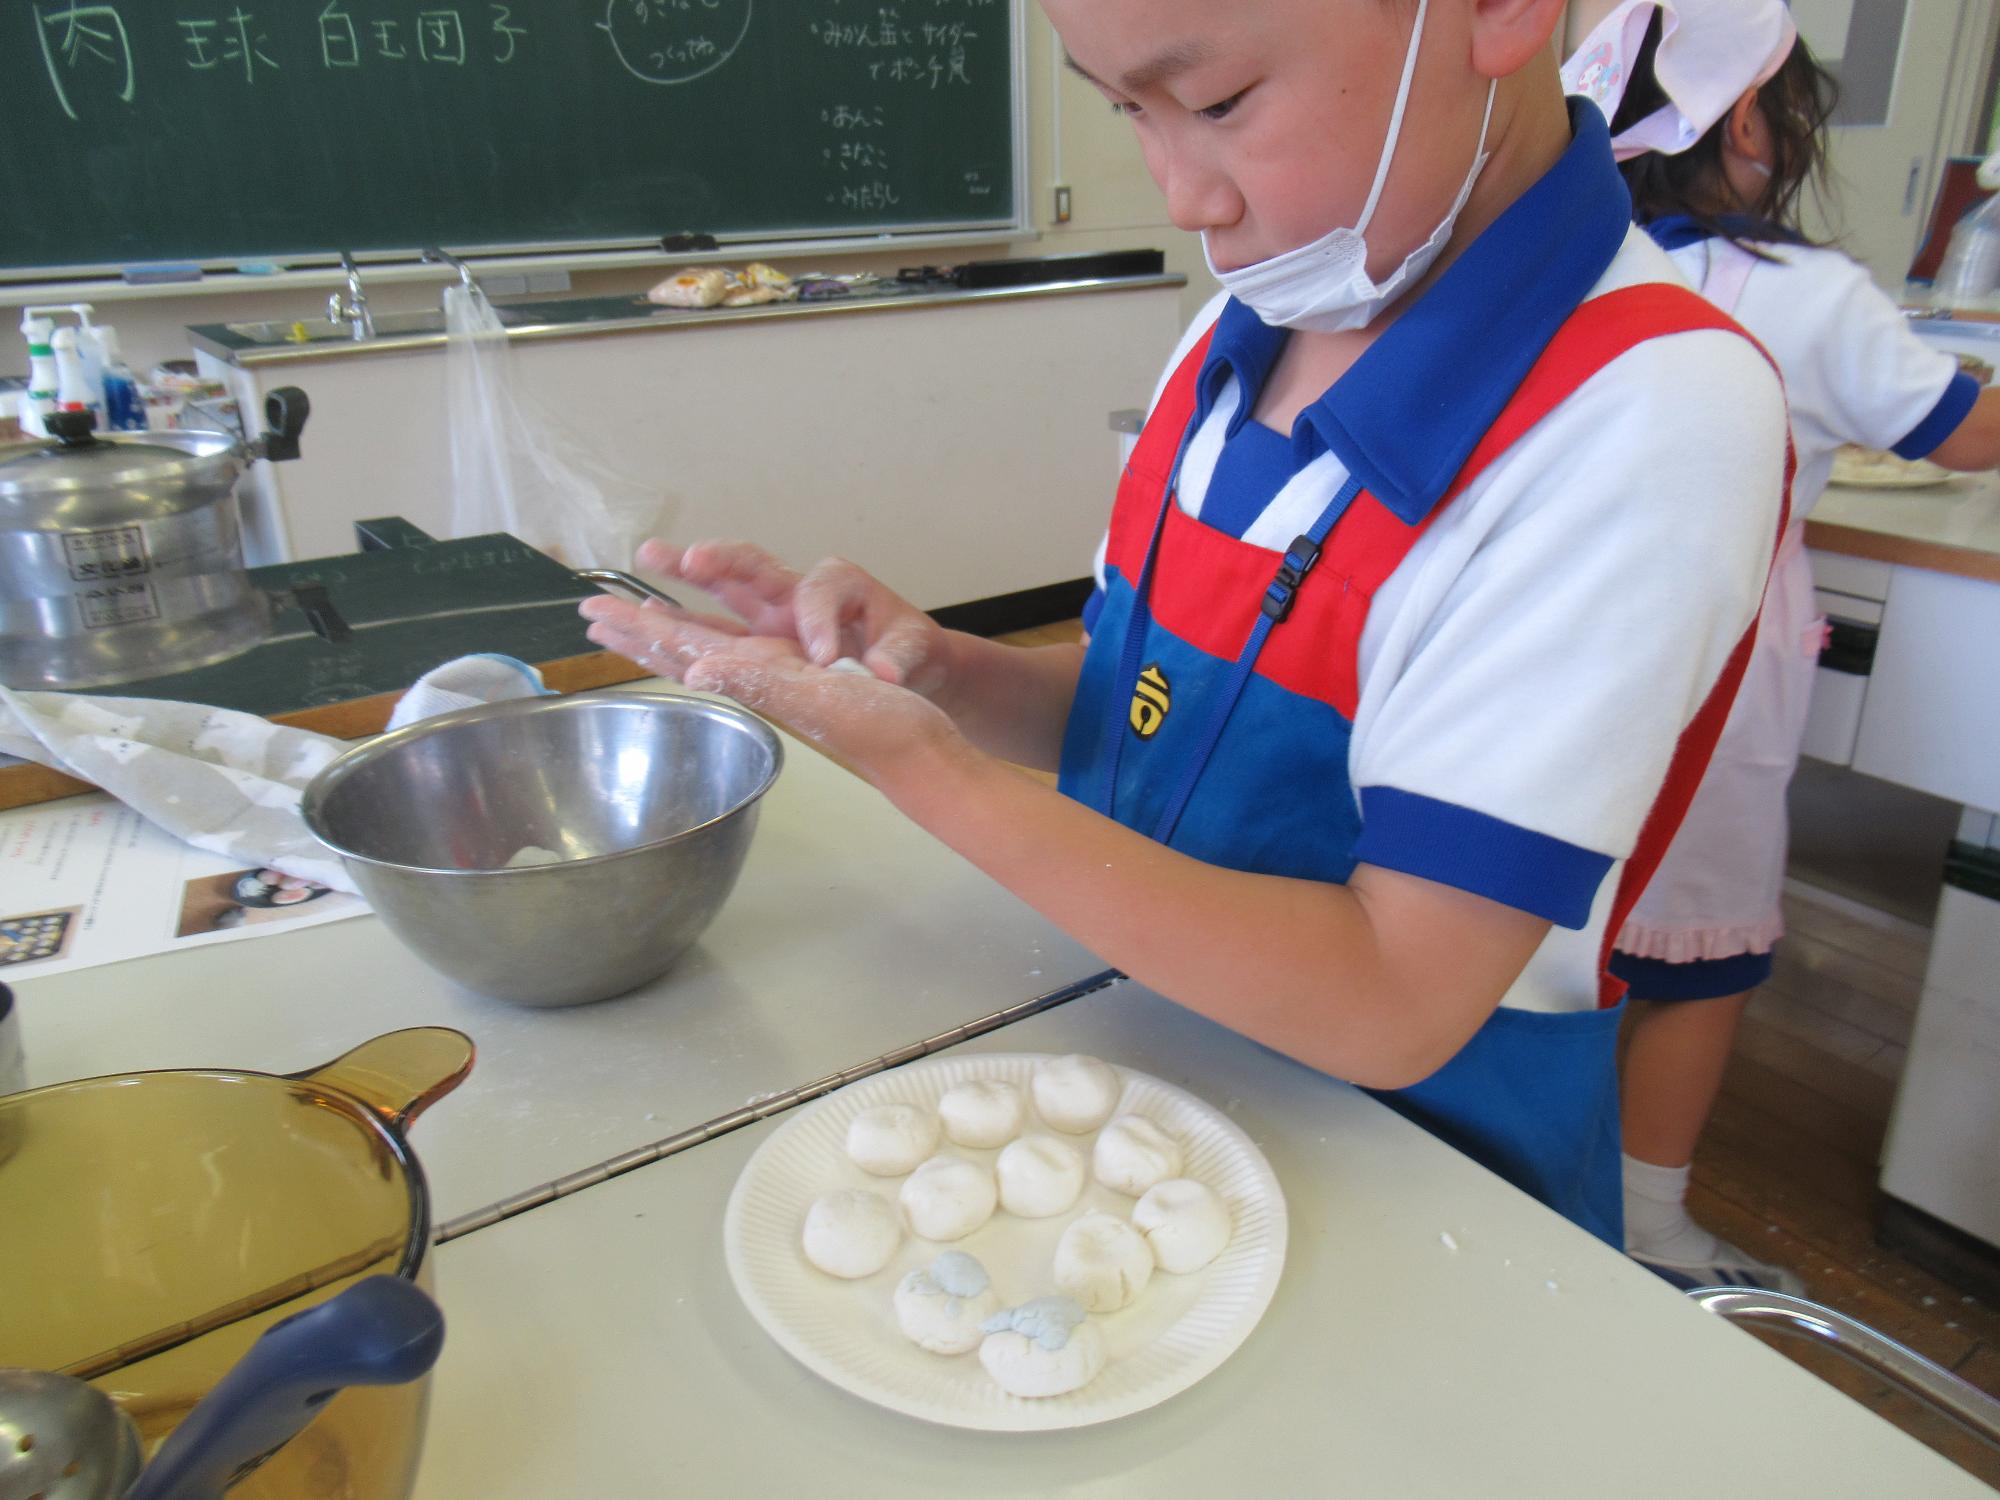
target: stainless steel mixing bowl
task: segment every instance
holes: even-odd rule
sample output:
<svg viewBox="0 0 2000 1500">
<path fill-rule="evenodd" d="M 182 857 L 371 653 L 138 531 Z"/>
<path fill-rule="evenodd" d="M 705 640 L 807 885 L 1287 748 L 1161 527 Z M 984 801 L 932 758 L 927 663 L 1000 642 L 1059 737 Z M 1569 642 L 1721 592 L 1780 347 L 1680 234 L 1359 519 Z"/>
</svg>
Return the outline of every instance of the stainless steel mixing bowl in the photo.
<svg viewBox="0 0 2000 1500">
<path fill-rule="evenodd" d="M 579 1004 L 621 994 L 664 973 L 712 920 L 734 885 L 754 831 L 758 802 L 783 765 L 781 743 L 765 722 L 733 706 L 695 697 L 625 692 L 514 700 L 440 715 L 358 746 L 327 765 L 304 792 L 303 815 L 317 837 L 340 855 L 362 893 L 400 939 L 427 963 L 468 988 L 536 1007 Z M 559 862 L 507 867 L 523 850 L 552 852 Z"/>
</svg>

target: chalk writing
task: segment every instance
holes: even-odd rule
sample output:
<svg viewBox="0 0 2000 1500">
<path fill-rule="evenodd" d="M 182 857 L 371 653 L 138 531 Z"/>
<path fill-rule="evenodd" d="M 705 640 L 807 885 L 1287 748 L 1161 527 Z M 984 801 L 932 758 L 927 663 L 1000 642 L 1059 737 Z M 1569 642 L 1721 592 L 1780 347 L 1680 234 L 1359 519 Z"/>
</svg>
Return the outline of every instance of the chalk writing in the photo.
<svg viewBox="0 0 2000 1500">
<path fill-rule="evenodd" d="M 318 16 L 322 63 L 327 69 L 361 67 L 362 53 L 353 18 L 339 8 L 339 0 L 330 0 Z"/>
<path fill-rule="evenodd" d="M 237 7 L 224 20 L 180 18 L 175 22 L 183 33 L 186 66 L 192 70 L 206 71 L 226 68 L 233 73 L 240 66 L 246 83 L 254 83 L 258 67 L 276 71 L 280 66 L 264 49 L 269 37 L 256 28 L 254 15 Z"/>
<path fill-rule="evenodd" d="M 890 168 L 890 152 L 873 142 L 849 140 L 822 149 L 822 158 L 844 172 L 861 170 L 880 171 Z"/>
<path fill-rule="evenodd" d="M 418 13 L 416 22 L 420 60 L 463 67 L 466 62 L 464 29 L 457 10 L 426 10 Z"/>
<path fill-rule="evenodd" d="M 123 104 L 133 101 L 136 81 L 130 40 L 118 11 L 111 5 L 75 5 L 46 13 L 36 6 L 37 34 L 48 77 L 64 112 L 71 121 L 79 119 L 64 78 L 94 64 L 110 70 L 112 76 L 123 75 L 116 96 Z"/>
<path fill-rule="evenodd" d="M 595 25 L 607 35 L 618 61 L 631 76 L 647 84 L 669 85 L 686 83 L 709 74 L 730 60 L 748 32 L 753 10 L 752 0 L 608 0 L 604 19 Z"/>
<path fill-rule="evenodd" d="M 516 53 L 518 38 L 527 35 L 527 28 L 511 24 L 511 10 L 509 6 L 490 3 L 489 8 L 493 13 L 491 31 L 495 38 L 493 60 L 497 63 L 504 64 L 512 61 Z"/>
<path fill-rule="evenodd" d="M 860 184 L 843 185 L 836 191 L 826 194 L 825 201 L 849 210 L 864 211 L 879 211 L 895 207 L 902 202 L 902 198 L 891 183 L 878 179 Z"/>
<path fill-rule="evenodd" d="M 886 122 L 886 113 L 881 105 L 856 107 L 845 103 L 840 103 L 821 110 L 819 119 L 836 131 L 867 131 L 881 128 Z"/>
</svg>

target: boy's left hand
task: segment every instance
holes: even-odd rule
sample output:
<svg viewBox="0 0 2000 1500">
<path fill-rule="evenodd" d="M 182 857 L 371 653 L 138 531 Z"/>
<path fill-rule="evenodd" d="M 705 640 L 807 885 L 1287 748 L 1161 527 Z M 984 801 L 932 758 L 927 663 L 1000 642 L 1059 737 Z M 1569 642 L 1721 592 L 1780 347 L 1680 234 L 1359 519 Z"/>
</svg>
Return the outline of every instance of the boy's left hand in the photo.
<svg viewBox="0 0 2000 1500">
<path fill-rule="evenodd" d="M 732 622 L 690 614 L 654 603 L 639 604 L 603 594 L 582 604 L 590 640 L 688 688 L 723 694 L 776 721 L 876 781 L 913 752 L 962 740 L 948 716 L 924 697 L 864 672 L 831 669 L 812 664 L 794 639 L 746 634 Z"/>
</svg>

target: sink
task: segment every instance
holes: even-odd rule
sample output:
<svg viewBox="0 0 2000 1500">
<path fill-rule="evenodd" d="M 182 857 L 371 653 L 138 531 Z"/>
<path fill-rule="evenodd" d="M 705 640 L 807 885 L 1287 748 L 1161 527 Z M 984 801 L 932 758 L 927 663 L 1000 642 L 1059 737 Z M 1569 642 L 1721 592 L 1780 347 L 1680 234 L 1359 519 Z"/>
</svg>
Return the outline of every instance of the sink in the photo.
<svg viewBox="0 0 2000 1500">
<path fill-rule="evenodd" d="M 344 320 L 338 322 L 322 317 L 231 323 L 224 325 L 229 333 L 259 346 L 353 340 L 352 326 Z M 414 312 L 387 312 L 374 314 L 375 337 L 441 334 L 446 330 L 442 310 L 428 309 Z M 524 322 L 522 311 L 499 307 L 496 311 L 503 326 Z"/>
</svg>

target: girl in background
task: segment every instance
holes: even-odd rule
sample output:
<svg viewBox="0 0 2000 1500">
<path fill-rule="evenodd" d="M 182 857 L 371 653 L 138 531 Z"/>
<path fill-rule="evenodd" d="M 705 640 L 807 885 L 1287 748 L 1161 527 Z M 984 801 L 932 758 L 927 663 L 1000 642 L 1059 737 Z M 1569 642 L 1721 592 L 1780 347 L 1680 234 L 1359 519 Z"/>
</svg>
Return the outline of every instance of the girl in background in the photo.
<svg viewBox="0 0 2000 1500">
<path fill-rule="evenodd" d="M 1925 345 L 1859 264 L 1803 235 L 1798 210 L 1801 190 L 1823 171 L 1834 86 L 1800 39 L 1783 0 L 1627 0 L 1601 22 L 1563 68 L 1566 87 L 1593 99 L 1610 118 L 1614 152 L 1632 195 L 1635 218 L 1671 256 L 1688 281 L 1765 345 L 1785 380 L 1797 466 L 1788 531 L 1779 549 L 1750 667 L 1708 771 L 1665 860 L 1616 936 L 1612 972 L 1629 983 L 1633 1005 L 1624 1046 L 1621 1101 L 1626 1250 L 1677 1285 L 1734 1284 L 1799 1291 L 1798 1278 L 1713 1235 L 1690 1219 L 1684 1201 L 1694 1147 L 1714 1104 L 1740 1017 L 1752 991 L 1771 975 L 1786 854 L 1786 790 L 1798 757 L 1821 636 L 1802 525 L 1827 484 L 1836 449 L 1849 442 L 1968 471 L 2000 465 L 2000 397 L 1959 371 L 1953 356 Z"/>
</svg>

